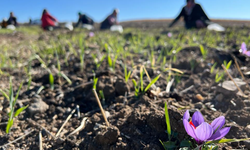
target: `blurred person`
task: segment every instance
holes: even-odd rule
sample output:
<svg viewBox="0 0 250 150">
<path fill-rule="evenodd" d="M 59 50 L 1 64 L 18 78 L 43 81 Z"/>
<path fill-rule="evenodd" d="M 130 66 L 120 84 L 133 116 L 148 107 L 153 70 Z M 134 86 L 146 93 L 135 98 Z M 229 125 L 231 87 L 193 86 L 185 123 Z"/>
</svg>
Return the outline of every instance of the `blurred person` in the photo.
<svg viewBox="0 0 250 150">
<path fill-rule="evenodd" d="M 181 12 L 169 26 L 170 27 L 171 27 L 182 17 L 184 17 L 185 25 L 185 26 L 187 29 L 196 28 L 204 28 L 208 26 L 207 22 L 210 21 L 210 20 L 205 13 L 202 8 L 199 4 L 195 3 L 195 0 L 189 0 L 185 1 L 187 2 L 186 6 L 184 6 Z"/>
<path fill-rule="evenodd" d="M 88 16 L 86 14 L 82 14 L 80 11 L 78 14 L 79 18 L 78 21 L 74 27 L 76 27 L 80 24 L 85 24 L 94 25 L 94 23 L 93 19 L 92 19 Z"/>
<path fill-rule="evenodd" d="M 17 26 L 18 25 L 17 20 L 17 18 L 15 17 L 13 12 L 10 12 L 10 16 L 7 22 L 9 24 L 7 25 L 12 25 Z"/>
<path fill-rule="evenodd" d="M 1 23 L 2 24 L 0 24 L 2 28 L 6 28 L 8 25 L 7 20 L 8 19 L 4 18 Z"/>
<path fill-rule="evenodd" d="M 106 29 L 110 29 L 111 26 L 119 24 L 118 23 L 118 21 L 117 16 L 119 12 L 119 10 L 118 9 L 114 9 L 113 13 L 106 18 L 101 24 L 100 28 L 101 30 Z"/>
<path fill-rule="evenodd" d="M 56 27 L 56 23 L 58 22 L 57 19 L 50 15 L 46 9 L 44 9 L 42 15 L 41 20 L 42 24 L 41 25 L 44 30 L 53 30 L 54 27 Z"/>
</svg>

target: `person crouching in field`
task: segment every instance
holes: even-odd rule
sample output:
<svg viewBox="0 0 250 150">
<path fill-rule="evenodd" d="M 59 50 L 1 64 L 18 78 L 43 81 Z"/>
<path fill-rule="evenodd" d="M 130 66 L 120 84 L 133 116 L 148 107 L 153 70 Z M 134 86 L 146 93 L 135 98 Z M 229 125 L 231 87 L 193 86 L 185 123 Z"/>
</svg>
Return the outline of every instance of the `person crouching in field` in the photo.
<svg viewBox="0 0 250 150">
<path fill-rule="evenodd" d="M 7 19 L 7 24 L 10 25 L 18 26 L 17 19 L 14 15 L 14 13 L 12 12 L 10 12 L 10 16 L 8 20 Z"/>
<path fill-rule="evenodd" d="M 92 19 L 88 16 L 85 14 L 83 14 L 80 12 L 78 13 L 79 17 L 78 21 L 74 27 L 78 27 L 79 24 L 83 24 L 94 25 L 94 23 L 93 19 Z"/>
<path fill-rule="evenodd" d="M 42 25 L 41 25 L 44 30 L 53 30 L 53 29 L 56 25 L 55 23 L 59 22 L 57 20 L 57 19 L 50 15 L 46 9 L 44 9 L 42 15 L 41 19 Z"/>
<path fill-rule="evenodd" d="M 107 17 L 101 24 L 100 29 L 102 30 L 106 29 L 110 29 L 111 26 L 119 24 L 118 23 L 118 21 L 117 16 L 119 11 L 117 10 L 119 9 L 115 9 L 112 14 Z"/>
<path fill-rule="evenodd" d="M 169 26 L 170 27 L 171 27 L 182 17 L 184 17 L 185 25 L 185 26 L 187 29 L 196 28 L 203 28 L 207 27 L 207 23 L 205 22 L 210 21 L 210 20 L 205 13 L 202 8 L 199 4 L 195 3 L 195 0 L 187 0 L 187 2 L 186 6 L 184 6 L 181 12 L 177 17 Z"/>
</svg>

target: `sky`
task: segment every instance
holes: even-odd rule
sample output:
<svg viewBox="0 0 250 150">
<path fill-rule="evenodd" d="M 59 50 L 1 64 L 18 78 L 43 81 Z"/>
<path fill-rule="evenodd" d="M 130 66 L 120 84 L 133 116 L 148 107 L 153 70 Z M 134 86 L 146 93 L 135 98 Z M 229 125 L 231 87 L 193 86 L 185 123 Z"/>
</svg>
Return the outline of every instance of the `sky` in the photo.
<svg viewBox="0 0 250 150">
<path fill-rule="evenodd" d="M 88 15 L 93 18 L 95 22 L 101 22 L 107 15 L 111 13 L 114 8 L 118 8 L 120 12 L 118 17 L 119 21 L 123 21 L 143 19 L 168 19 L 176 17 L 186 2 L 186 0 L 154 0 L 156 1 L 148 0 L 5 0 L 7 1 L 1 0 L 0 11 L 1 9 L 0 19 L 7 18 L 9 17 L 9 12 L 13 11 L 19 22 L 28 22 L 29 18 L 34 19 L 40 19 L 42 11 L 45 7 L 49 11 L 52 16 L 56 17 L 59 21 L 63 22 L 68 21 L 77 21 L 78 18 L 77 13 L 80 11 Z M 196 0 L 197 3 L 201 4 L 204 10 L 210 18 L 215 19 L 229 19 L 250 20 L 250 0 Z"/>
</svg>

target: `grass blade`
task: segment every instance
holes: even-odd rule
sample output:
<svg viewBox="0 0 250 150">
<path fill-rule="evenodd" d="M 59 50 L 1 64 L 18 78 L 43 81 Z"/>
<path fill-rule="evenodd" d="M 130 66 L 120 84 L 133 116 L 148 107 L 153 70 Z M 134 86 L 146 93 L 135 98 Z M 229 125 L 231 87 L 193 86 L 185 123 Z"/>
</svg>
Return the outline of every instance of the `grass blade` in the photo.
<svg viewBox="0 0 250 150">
<path fill-rule="evenodd" d="M 16 112 L 15 111 L 14 117 L 16 117 L 30 105 L 27 105 L 27 106 L 19 108 Z"/>
<path fill-rule="evenodd" d="M 158 80 L 161 75 L 159 75 L 153 79 L 147 86 L 144 91 L 145 92 Z"/>
<path fill-rule="evenodd" d="M 165 115 L 167 127 L 167 129 L 169 140 L 171 139 L 171 128 L 169 115 L 167 105 L 167 101 L 165 104 Z"/>
<path fill-rule="evenodd" d="M 212 141 L 206 142 L 206 144 L 213 144 L 211 143 L 218 144 L 223 143 L 234 142 L 238 142 L 243 141 L 250 140 L 250 138 L 245 138 L 247 139 L 223 139 Z"/>
</svg>

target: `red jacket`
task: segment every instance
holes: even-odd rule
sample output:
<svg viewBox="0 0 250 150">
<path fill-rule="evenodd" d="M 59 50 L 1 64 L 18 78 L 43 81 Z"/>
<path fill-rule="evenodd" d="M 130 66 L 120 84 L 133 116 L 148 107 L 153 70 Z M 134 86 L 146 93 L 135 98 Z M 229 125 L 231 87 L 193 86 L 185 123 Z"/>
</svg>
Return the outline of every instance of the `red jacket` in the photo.
<svg viewBox="0 0 250 150">
<path fill-rule="evenodd" d="M 46 14 L 43 14 L 41 20 L 43 29 L 44 28 L 50 26 L 55 26 L 55 21 L 56 23 L 57 19 L 53 17 L 48 13 L 44 13 Z"/>
</svg>

